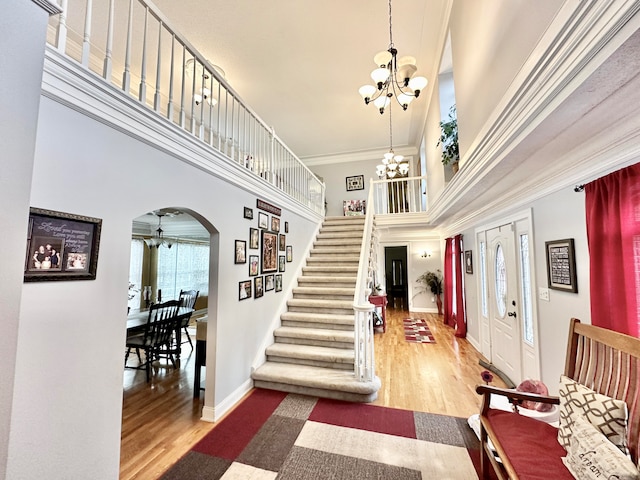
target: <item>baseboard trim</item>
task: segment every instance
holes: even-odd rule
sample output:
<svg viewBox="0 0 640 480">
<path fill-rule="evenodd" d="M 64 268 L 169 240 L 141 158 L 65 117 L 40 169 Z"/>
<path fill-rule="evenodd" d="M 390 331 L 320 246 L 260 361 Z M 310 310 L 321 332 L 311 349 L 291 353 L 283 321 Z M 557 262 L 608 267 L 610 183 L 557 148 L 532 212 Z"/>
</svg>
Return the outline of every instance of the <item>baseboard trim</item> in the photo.
<svg viewBox="0 0 640 480">
<path fill-rule="evenodd" d="M 209 422 L 216 422 L 240 402 L 244 397 L 253 387 L 253 379 L 249 379 L 228 396 L 224 400 L 214 407 L 203 407 L 201 420 Z"/>
</svg>

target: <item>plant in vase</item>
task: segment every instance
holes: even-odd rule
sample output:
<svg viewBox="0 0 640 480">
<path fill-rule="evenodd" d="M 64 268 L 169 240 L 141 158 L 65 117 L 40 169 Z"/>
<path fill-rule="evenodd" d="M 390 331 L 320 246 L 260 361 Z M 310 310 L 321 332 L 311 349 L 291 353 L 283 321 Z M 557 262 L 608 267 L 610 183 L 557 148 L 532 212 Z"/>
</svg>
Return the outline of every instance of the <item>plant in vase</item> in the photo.
<svg viewBox="0 0 640 480">
<path fill-rule="evenodd" d="M 437 145 L 442 145 L 442 164 L 447 165 L 451 164 L 454 172 L 457 172 L 458 164 L 460 158 L 458 138 L 458 130 L 456 104 L 452 106 L 449 112 L 449 119 L 446 121 L 440 121 L 441 135 Z"/>
<path fill-rule="evenodd" d="M 415 281 L 420 285 L 416 295 L 423 293 L 432 293 L 435 297 L 439 315 L 442 315 L 442 303 L 441 296 L 443 292 L 443 280 L 442 273 L 439 269 L 434 272 L 428 271 L 419 276 Z"/>
</svg>

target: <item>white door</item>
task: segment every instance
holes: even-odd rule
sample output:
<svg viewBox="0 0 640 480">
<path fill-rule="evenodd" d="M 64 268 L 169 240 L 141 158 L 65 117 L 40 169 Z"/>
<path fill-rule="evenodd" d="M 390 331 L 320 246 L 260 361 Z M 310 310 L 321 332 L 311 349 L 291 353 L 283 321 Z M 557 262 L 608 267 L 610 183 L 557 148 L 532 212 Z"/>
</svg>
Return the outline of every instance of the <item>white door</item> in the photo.
<svg viewBox="0 0 640 480">
<path fill-rule="evenodd" d="M 517 303 L 520 297 L 518 293 L 518 278 L 513 226 L 509 224 L 487 231 L 487 267 L 489 319 L 491 342 L 491 361 L 497 368 L 503 372 L 517 385 L 522 381 L 520 330 L 518 316 L 519 309 Z"/>
</svg>

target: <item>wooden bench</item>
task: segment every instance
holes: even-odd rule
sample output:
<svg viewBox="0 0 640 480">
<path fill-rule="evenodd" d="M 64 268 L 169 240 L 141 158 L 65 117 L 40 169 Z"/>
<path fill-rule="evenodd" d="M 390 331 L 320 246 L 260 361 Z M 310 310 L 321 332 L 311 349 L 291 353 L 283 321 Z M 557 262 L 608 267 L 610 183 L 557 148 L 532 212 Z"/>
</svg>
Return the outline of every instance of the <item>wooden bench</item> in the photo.
<svg viewBox="0 0 640 480">
<path fill-rule="evenodd" d="M 559 404 L 559 398 L 543 396 L 484 385 L 480 385 L 475 390 L 483 396 L 480 415 L 481 459 L 482 479 L 489 479 L 489 466 L 491 466 L 499 480 L 527 478 L 536 478 L 535 469 L 542 471 L 539 478 L 570 479 L 574 478 L 562 463 L 561 457 L 567 454 L 557 440 L 557 429 L 550 425 L 519 414 L 517 405 L 526 400 L 555 404 Z M 580 323 L 578 319 L 571 319 L 564 375 L 597 392 L 626 402 L 629 411 L 627 441 L 632 460 L 637 466 L 639 455 L 640 409 L 640 339 L 602 328 Z M 514 406 L 515 412 L 498 411 L 490 408 L 491 394 L 505 395 Z M 489 439 L 493 445 L 495 452 L 490 448 Z"/>
</svg>

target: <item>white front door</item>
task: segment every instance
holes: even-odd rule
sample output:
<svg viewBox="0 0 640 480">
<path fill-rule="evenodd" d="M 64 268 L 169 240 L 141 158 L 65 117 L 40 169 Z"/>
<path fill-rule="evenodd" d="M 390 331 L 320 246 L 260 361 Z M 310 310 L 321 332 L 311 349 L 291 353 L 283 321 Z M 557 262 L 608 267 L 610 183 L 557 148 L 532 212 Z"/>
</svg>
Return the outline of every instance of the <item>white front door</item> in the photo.
<svg viewBox="0 0 640 480">
<path fill-rule="evenodd" d="M 487 231 L 487 267 L 489 320 L 491 341 L 491 362 L 517 385 L 522 381 L 521 348 L 521 343 L 518 301 L 520 297 L 518 293 L 518 278 L 516 256 L 516 250 L 514 246 L 513 224 L 509 224 Z"/>
</svg>

